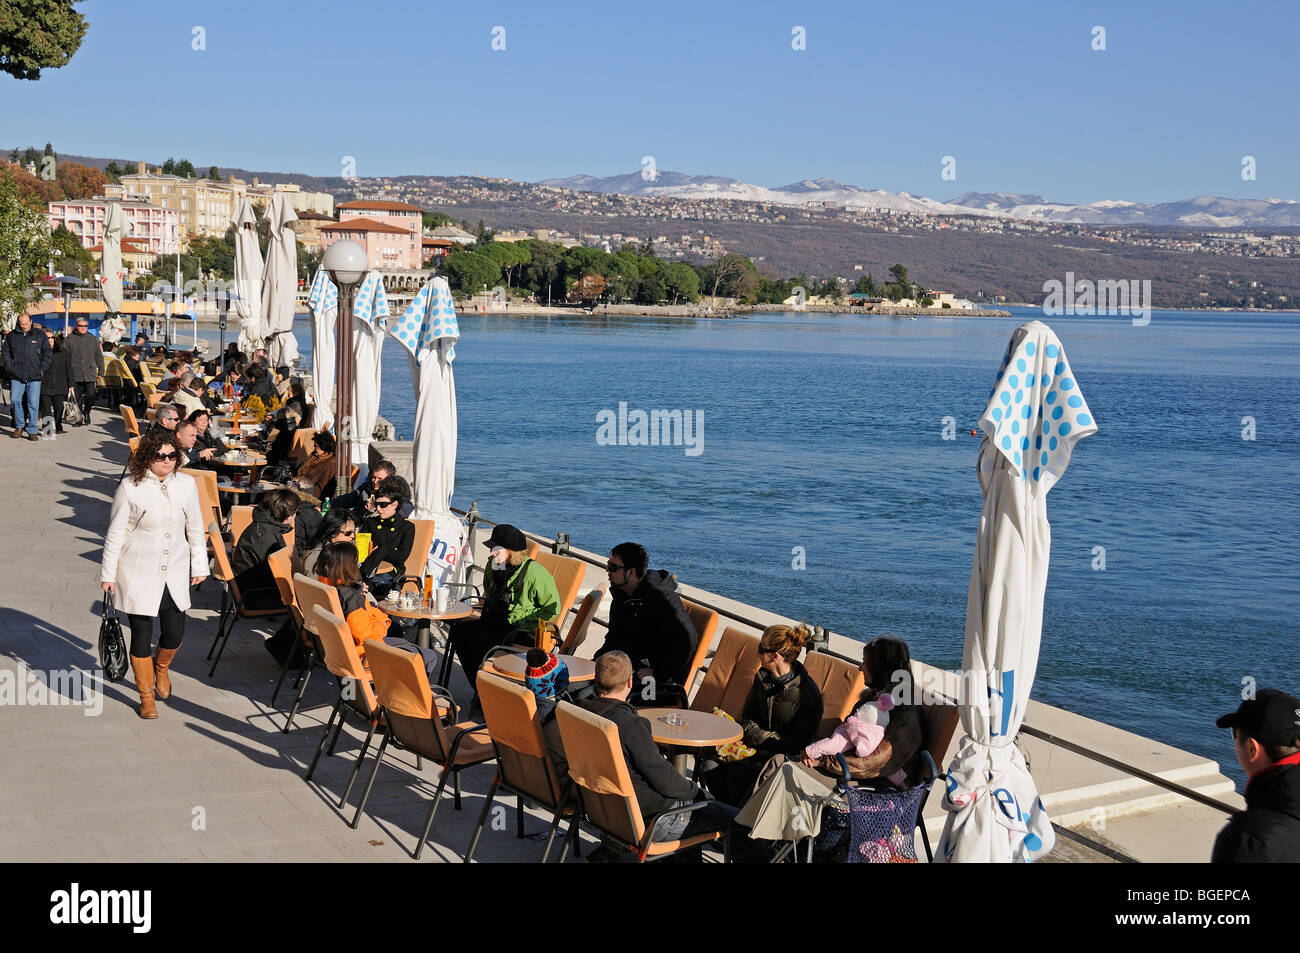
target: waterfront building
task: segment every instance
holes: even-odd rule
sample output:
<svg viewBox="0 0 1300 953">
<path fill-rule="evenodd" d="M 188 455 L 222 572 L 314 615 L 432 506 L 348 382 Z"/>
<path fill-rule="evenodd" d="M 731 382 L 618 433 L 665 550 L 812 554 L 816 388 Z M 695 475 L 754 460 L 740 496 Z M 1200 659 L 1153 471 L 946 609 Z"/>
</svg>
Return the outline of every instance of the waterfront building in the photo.
<svg viewBox="0 0 1300 953">
<path fill-rule="evenodd" d="M 127 271 L 127 278 L 131 279 L 152 269 L 158 258 L 158 254 L 151 253 L 145 243 L 139 240 L 129 239 L 122 239 L 120 249 L 122 262 Z M 97 267 L 102 271 L 103 243 L 89 247 L 89 251 L 97 257 Z"/>
<path fill-rule="evenodd" d="M 430 238 L 439 239 L 446 239 L 463 246 L 472 244 L 476 241 L 474 235 L 454 225 L 445 225 L 426 231 L 425 235 Z"/>
<path fill-rule="evenodd" d="M 126 237 L 138 244 L 149 254 L 174 254 L 177 250 L 177 239 L 180 219 L 178 210 L 135 199 L 125 199 L 120 202 L 126 224 Z M 83 247 L 90 249 L 103 243 L 105 219 L 108 199 L 103 197 L 85 199 L 70 199 L 48 203 L 47 217 L 52 231 L 61 225 L 80 238 Z"/>
<path fill-rule="evenodd" d="M 450 239 L 426 237 L 421 239 L 422 253 L 421 260 L 423 265 L 433 260 L 439 263 L 449 255 L 452 247 L 457 244 Z"/>
<path fill-rule="evenodd" d="M 371 267 L 383 271 L 419 269 L 421 265 L 421 254 L 416 243 L 418 233 L 387 223 L 368 218 L 353 218 L 320 227 L 320 245 L 323 252 L 335 242 L 345 238 L 356 241 L 366 249 L 367 260 Z"/>
</svg>

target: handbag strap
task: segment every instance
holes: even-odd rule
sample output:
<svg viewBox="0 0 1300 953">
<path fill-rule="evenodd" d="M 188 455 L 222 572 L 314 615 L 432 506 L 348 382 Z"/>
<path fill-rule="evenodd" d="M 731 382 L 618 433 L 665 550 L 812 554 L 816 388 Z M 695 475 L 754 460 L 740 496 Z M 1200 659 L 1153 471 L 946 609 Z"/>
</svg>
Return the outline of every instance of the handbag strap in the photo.
<svg viewBox="0 0 1300 953">
<path fill-rule="evenodd" d="M 110 615 L 116 620 L 116 616 L 112 591 L 104 591 L 102 602 L 102 617 L 107 619 Z"/>
</svg>

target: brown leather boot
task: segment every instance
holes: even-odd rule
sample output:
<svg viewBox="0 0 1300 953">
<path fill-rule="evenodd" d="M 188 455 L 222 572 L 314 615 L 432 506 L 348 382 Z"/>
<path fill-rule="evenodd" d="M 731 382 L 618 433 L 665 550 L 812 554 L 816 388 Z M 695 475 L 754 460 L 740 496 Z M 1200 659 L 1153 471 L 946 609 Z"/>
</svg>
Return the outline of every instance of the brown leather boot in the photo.
<svg viewBox="0 0 1300 953">
<path fill-rule="evenodd" d="M 140 705 L 139 716 L 144 719 L 154 719 L 158 718 L 154 693 L 155 680 L 153 659 L 151 657 L 139 658 L 131 656 L 131 663 L 134 676 L 140 696 Z"/>
<path fill-rule="evenodd" d="M 167 700 L 171 694 L 171 687 L 168 669 L 178 649 L 165 649 L 159 648 L 154 658 L 155 686 L 156 698 Z"/>
</svg>

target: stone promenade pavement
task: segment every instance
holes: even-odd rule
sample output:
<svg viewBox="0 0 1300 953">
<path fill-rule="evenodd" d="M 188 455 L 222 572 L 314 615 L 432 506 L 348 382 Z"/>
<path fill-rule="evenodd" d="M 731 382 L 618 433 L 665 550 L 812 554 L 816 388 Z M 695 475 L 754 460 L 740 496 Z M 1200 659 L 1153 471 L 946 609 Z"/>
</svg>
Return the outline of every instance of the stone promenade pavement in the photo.
<svg viewBox="0 0 1300 953">
<path fill-rule="evenodd" d="M 282 734 L 288 703 L 282 690 L 278 711 L 267 705 L 279 670 L 259 644 L 271 628 L 241 620 L 213 679 L 204 660 L 215 631 L 221 591 L 211 580 L 200 588 L 175 665 L 171 700 L 160 701 L 157 721 L 139 720 L 133 683 L 96 684 L 88 701 L 71 680 L 98 671 L 99 561 L 111 501 L 126 455 L 122 422 L 97 408 L 93 424 L 48 441 L 32 442 L 0 436 L 0 519 L 7 555 L 0 588 L 0 861 L 409 861 L 439 776 L 430 763 L 417 775 L 411 755 L 387 754 L 359 830 L 347 827 L 361 792 L 359 782 L 344 813 L 336 806 L 364 734 L 350 723 L 334 757 L 324 757 L 310 786 L 302 780 L 332 705 L 333 686 L 319 670 L 309 685 L 305 705 L 290 734 Z M 460 862 L 494 770 L 488 765 L 463 772 L 464 810 L 457 813 L 447 795 L 422 860 Z M 529 814 L 526 840 L 516 840 L 512 800 L 481 837 L 476 861 L 536 861 L 547 825 L 540 815 Z M 468 700 L 462 680 L 453 686 L 460 701 Z M 36 685 L 36 672 L 54 687 Z"/>
</svg>

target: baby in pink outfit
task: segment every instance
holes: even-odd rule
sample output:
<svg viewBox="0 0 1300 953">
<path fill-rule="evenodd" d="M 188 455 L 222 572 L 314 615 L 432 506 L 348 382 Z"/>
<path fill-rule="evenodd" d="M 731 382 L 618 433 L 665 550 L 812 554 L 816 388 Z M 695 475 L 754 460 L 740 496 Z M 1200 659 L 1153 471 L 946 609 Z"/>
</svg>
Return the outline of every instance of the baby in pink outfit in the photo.
<svg viewBox="0 0 1300 953">
<path fill-rule="evenodd" d="M 888 712 L 896 706 L 893 696 L 885 692 L 874 700 L 863 704 L 837 728 L 830 737 L 810 744 L 805 750 L 805 755 L 812 760 L 852 751 L 859 757 L 864 757 L 874 752 L 883 739 L 890 717 Z M 900 787 L 904 785 L 905 773 L 900 769 L 889 776 L 888 780 Z"/>
</svg>

